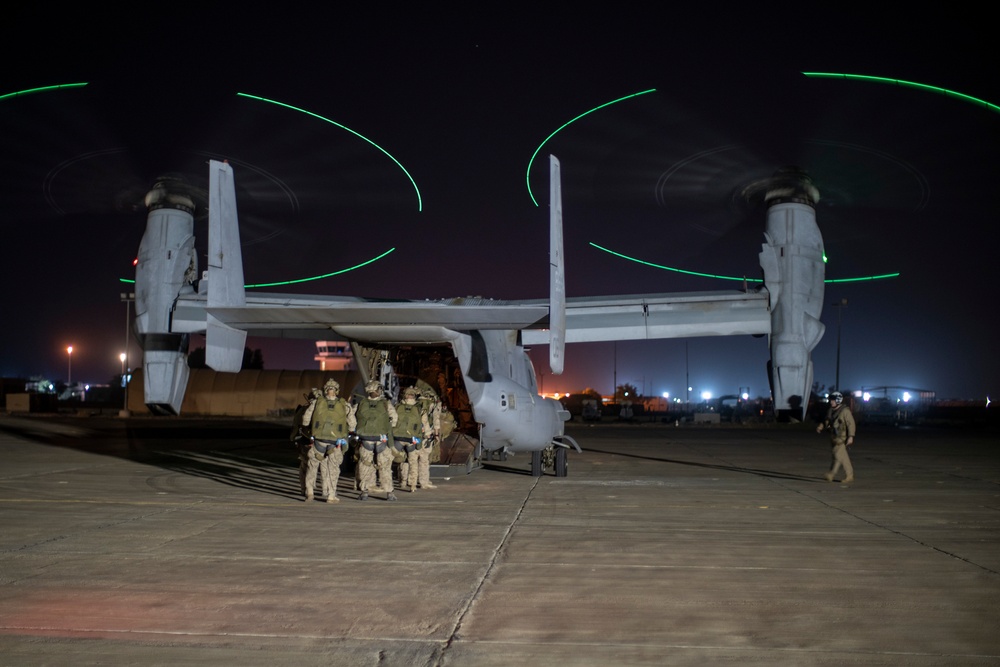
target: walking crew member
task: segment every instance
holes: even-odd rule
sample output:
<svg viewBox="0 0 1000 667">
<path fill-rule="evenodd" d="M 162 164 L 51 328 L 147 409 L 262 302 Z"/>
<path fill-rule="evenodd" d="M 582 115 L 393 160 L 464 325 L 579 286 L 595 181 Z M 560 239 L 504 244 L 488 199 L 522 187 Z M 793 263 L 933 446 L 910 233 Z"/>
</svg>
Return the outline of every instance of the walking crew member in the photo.
<svg viewBox="0 0 1000 667">
<path fill-rule="evenodd" d="M 831 470 L 824 476 L 826 480 L 832 482 L 840 467 L 844 467 L 845 477 L 841 483 L 848 484 L 854 482 L 854 473 L 847 448 L 853 444 L 856 430 L 856 423 L 850 410 L 844 403 L 843 393 L 834 392 L 829 396 L 830 406 L 825 419 L 817 428 L 817 434 L 827 428 L 831 431 L 832 458 Z"/>
</svg>

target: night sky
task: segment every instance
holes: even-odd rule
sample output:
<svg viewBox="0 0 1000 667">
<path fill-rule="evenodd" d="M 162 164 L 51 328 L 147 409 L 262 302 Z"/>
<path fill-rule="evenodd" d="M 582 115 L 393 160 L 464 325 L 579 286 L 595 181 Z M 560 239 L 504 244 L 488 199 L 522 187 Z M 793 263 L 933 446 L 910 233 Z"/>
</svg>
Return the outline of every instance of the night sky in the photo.
<svg viewBox="0 0 1000 667">
<path fill-rule="evenodd" d="M 741 284 L 634 264 L 595 249 L 591 242 L 654 264 L 711 274 L 758 279 L 764 214 L 740 202 L 740 188 L 789 164 L 806 168 L 822 194 L 816 213 L 826 244 L 828 280 L 900 272 L 894 279 L 826 285 L 826 304 L 848 299 L 841 314 L 841 388 L 896 386 L 934 390 L 939 397 L 984 398 L 1000 386 L 992 270 L 1000 220 L 996 198 L 1000 112 L 953 96 L 879 83 L 805 77 L 801 72 L 841 72 L 920 82 L 1000 104 L 994 52 L 982 16 L 812 13 L 804 8 L 673 13 L 619 4 L 585 14 L 505 10 L 328 12 L 295 9 L 242 13 L 224 3 L 179 4 L 148 10 L 64 12 L 55 18 L 35 9 L 6 10 L 0 95 L 37 87 L 87 82 L 87 86 L 0 99 L 3 294 L 0 313 L 0 375 L 67 379 L 67 345 L 73 345 L 72 378 L 103 383 L 118 373 L 125 339 L 125 305 L 119 300 L 145 225 L 142 197 L 159 175 L 177 173 L 206 188 L 208 158 L 227 158 L 235 167 L 247 282 L 270 282 L 336 272 L 395 248 L 385 259 L 357 271 L 281 289 L 294 293 L 430 298 L 476 295 L 503 299 L 542 298 L 548 294 L 547 153 L 562 160 L 568 294 L 574 296 L 739 289 Z M 593 388 L 609 394 L 616 379 L 649 394 L 683 395 L 686 380 L 697 392 L 767 394 L 767 339 L 733 337 L 570 345 L 563 377 L 547 374 L 545 347 L 532 352 L 545 392 Z M 270 368 L 315 368 L 313 343 L 250 339 Z M 813 353 L 817 383 L 834 384 L 839 310 L 826 306 L 826 336 Z M 529 160 L 544 140 L 569 121 L 607 102 L 655 89 L 590 113 L 549 139 L 528 174 Z M 280 101 L 329 120 L 255 100 L 237 92 Z"/>
</svg>

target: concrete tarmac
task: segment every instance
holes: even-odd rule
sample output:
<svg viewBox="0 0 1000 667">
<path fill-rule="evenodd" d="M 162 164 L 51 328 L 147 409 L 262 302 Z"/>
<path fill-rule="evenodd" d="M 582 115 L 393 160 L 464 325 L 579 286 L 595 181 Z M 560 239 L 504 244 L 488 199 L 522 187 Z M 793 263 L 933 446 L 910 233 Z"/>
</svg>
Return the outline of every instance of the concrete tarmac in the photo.
<svg viewBox="0 0 1000 667">
<path fill-rule="evenodd" d="M 398 494 L 398 502 L 357 501 L 349 478 L 341 478 L 341 503 L 303 502 L 297 491 L 297 462 L 285 427 L 234 421 L 0 417 L 0 660 L 3 664 L 302 665 L 1000 665 L 1000 445 L 995 431 L 860 429 L 852 454 L 858 480 L 849 486 L 823 480 L 831 456 L 827 439 L 806 426 L 744 428 L 650 425 L 569 425 L 586 452 L 570 456 L 570 477 L 530 477 L 528 455 L 435 481 L 439 488 Z"/>
</svg>

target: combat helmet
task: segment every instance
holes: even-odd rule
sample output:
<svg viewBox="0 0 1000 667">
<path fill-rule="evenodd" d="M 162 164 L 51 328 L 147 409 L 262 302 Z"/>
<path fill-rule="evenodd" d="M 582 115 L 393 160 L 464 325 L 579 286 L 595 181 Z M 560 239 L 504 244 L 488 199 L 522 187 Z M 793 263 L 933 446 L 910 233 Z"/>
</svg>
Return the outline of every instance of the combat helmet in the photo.
<svg viewBox="0 0 1000 667">
<path fill-rule="evenodd" d="M 370 380 L 365 386 L 365 392 L 368 394 L 382 394 L 382 387 L 380 383 L 375 380 Z"/>
<path fill-rule="evenodd" d="M 332 389 L 335 393 L 339 393 L 340 389 L 339 383 L 333 379 L 328 379 L 324 385 L 323 390 L 324 394 Z"/>
</svg>

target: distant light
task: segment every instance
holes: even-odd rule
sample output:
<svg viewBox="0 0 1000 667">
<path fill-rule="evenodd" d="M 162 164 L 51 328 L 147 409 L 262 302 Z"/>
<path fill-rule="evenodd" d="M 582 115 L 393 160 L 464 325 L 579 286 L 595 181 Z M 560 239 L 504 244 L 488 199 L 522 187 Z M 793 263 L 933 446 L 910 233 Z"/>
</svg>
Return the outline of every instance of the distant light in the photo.
<svg viewBox="0 0 1000 667">
<path fill-rule="evenodd" d="M 706 401 L 711 399 L 712 395 L 710 391 L 703 391 L 701 394 L 701 398 Z"/>
<path fill-rule="evenodd" d="M 657 89 L 650 89 L 622 97 L 605 103 L 589 110 L 568 121 L 551 133 L 536 149 L 529 160 L 526 176 L 527 187 L 529 196 L 534 204 L 539 206 L 532 192 L 530 182 L 530 176 L 532 164 L 544 145 L 556 134 L 574 122 L 596 111 L 622 101 L 653 92 Z"/>
<path fill-rule="evenodd" d="M 865 391 L 863 394 L 863 399 L 866 403 L 867 402 L 869 401 L 871 397 L 870 392 Z"/>
<path fill-rule="evenodd" d="M 668 399 L 669 399 L 669 392 L 663 392 L 662 394 L 663 398 Z"/>
<path fill-rule="evenodd" d="M 911 394 L 908 392 L 904 392 L 902 398 L 904 403 L 905 402 L 909 402 L 911 398 Z"/>
<path fill-rule="evenodd" d="M 397 159 L 390 154 L 383 148 L 366 137 L 355 131 L 330 119 L 304 109 L 277 101 L 244 93 L 237 92 L 237 96 L 252 99 L 276 105 L 300 112 L 324 121 L 347 131 L 370 144 L 390 158 L 403 172 L 410 181 L 414 188 L 417 196 L 418 211 L 422 211 L 422 200 L 420 192 L 413 178 Z"/>
<path fill-rule="evenodd" d="M 746 392 L 744 392 L 741 396 L 744 401 L 749 399 L 749 394 Z"/>
</svg>

